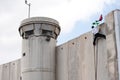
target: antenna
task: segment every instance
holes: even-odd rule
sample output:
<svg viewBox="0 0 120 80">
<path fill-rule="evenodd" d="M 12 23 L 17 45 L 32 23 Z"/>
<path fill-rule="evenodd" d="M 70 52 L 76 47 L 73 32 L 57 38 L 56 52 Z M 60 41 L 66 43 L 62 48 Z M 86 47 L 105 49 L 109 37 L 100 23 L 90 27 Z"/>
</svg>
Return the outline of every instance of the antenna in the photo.
<svg viewBox="0 0 120 80">
<path fill-rule="evenodd" d="M 30 9 L 31 3 L 28 3 L 27 0 L 25 0 L 25 4 L 28 5 L 29 9 L 28 7 L 28 18 L 30 18 Z"/>
</svg>

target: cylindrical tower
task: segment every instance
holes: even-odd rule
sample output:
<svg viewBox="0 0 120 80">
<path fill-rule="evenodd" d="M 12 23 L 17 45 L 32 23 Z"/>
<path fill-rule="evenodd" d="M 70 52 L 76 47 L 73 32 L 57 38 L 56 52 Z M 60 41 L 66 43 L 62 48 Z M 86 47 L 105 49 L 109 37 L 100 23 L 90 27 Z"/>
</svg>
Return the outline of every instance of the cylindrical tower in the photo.
<svg viewBox="0 0 120 80">
<path fill-rule="evenodd" d="M 56 40 L 60 32 L 60 28 L 59 23 L 55 20 L 50 18 L 44 17 L 31 17 L 33 18 L 29 18 L 22 21 L 20 26 L 19 29 L 20 35 L 21 35 L 23 39 L 22 44 L 22 54 L 21 65 L 22 63 L 21 70 L 21 75 L 22 75 L 21 79 L 24 80 L 55 80 L 55 54 Z"/>
</svg>

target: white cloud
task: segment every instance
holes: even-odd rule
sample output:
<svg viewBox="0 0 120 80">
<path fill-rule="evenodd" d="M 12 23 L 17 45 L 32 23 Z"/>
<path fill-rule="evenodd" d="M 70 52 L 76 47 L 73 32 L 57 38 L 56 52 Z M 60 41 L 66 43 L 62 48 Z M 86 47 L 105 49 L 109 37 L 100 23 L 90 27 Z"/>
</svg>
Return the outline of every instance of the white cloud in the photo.
<svg viewBox="0 0 120 80">
<path fill-rule="evenodd" d="M 31 16 L 44 16 L 53 18 L 59 21 L 62 29 L 62 34 L 65 34 L 70 32 L 75 26 L 76 21 L 81 20 L 87 20 L 91 16 L 97 12 L 101 12 L 103 9 L 105 4 L 111 4 L 115 2 L 115 0 L 29 0 L 27 1 L 32 3 L 31 8 Z M 0 2 L 0 18 L 1 16 L 0 23 L 0 46 L 0 63 L 4 62 L 11 59 L 11 58 L 13 59 L 20 57 L 21 49 L 21 42 L 20 44 L 21 39 L 18 33 L 18 28 L 21 20 L 27 17 L 27 12 L 28 6 L 24 4 L 24 0 L 4 0 Z M 4 56 L 9 56 L 10 58 L 6 57 Z M 3 57 L 5 58 L 2 58 Z M 13 58 L 14 57 L 16 58 Z"/>
<path fill-rule="evenodd" d="M 65 1 L 65 0 L 57 5 L 53 4 L 55 6 L 51 6 L 51 5 L 47 3 L 47 0 L 45 0 L 47 5 L 49 5 L 41 8 L 37 8 L 36 10 L 38 10 L 31 13 L 34 15 L 35 17 L 35 15 L 39 15 L 51 17 L 56 19 L 60 22 L 62 30 L 62 33 L 66 33 L 70 32 L 73 28 L 76 21 L 80 20 L 84 20 L 88 19 L 91 15 L 96 13 L 97 12 L 101 12 L 104 6 L 104 4 L 110 4 L 114 2 L 116 0 L 71 0 Z M 36 8 L 35 6 L 34 10 Z M 44 1 L 43 2 L 44 4 Z"/>
</svg>

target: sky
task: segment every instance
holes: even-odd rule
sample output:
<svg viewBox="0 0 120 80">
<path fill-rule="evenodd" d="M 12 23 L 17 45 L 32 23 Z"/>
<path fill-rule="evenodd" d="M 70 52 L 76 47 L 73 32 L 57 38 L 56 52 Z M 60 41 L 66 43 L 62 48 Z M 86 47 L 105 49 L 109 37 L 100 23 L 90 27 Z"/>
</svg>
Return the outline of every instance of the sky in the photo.
<svg viewBox="0 0 120 80">
<path fill-rule="evenodd" d="M 59 23 L 61 27 L 61 32 L 57 40 L 57 45 L 63 44 L 64 43 L 85 33 L 91 30 L 91 24 L 94 20 L 98 19 L 101 14 L 103 15 L 103 17 L 113 10 L 118 9 L 120 9 L 120 1 L 118 0 L 28 0 L 28 3 L 31 3 L 31 17 L 37 17 L 35 16 L 44 17 L 49 17 L 57 20 Z M 21 58 L 22 44 L 22 39 L 19 34 L 18 29 L 21 21 L 26 18 L 28 17 L 28 6 L 26 5 L 24 0 L 0 0 L 0 41 L 0 64 L 6 63 L 17 59 Z"/>
</svg>

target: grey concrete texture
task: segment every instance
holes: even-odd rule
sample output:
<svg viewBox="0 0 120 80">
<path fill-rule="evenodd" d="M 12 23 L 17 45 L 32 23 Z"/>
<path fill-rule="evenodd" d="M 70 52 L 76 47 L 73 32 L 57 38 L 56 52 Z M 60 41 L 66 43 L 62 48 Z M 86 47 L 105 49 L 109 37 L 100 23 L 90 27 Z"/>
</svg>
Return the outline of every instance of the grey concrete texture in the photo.
<svg viewBox="0 0 120 80">
<path fill-rule="evenodd" d="M 22 46 L 23 46 L 22 51 L 23 57 L 22 55 L 21 62 L 21 72 L 22 80 L 55 80 L 55 55 L 56 39 L 60 32 L 60 28 L 58 22 L 55 20 L 50 18 L 40 17 L 32 17 L 34 18 L 29 18 L 22 21 L 22 23 L 20 27 L 20 31 L 22 30 L 23 43 Z M 24 37 L 25 35 L 25 39 Z"/>
<path fill-rule="evenodd" d="M 59 22 L 56 20 L 51 18 L 45 17 L 32 17 L 25 19 L 22 21 L 20 26 L 23 26 L 27 24 L 36 23 L 44 23 L 51 24 L 49 23 L 59 26 Z"/>
<path fill-rule="evenodd" d="M 118 64 L 119 60 L 118 62 L 118 58 L 117 45 L 116 40 L 115 27 L 116 29 L 115 22 L 116 24 L 115 16 L 114 16 L 116 11 L 117 11 L 119 10 L 115 10 L 113 11 L 106 16 L 106 21 L 105 19 L 107 26 L 107 32 L 106 30 L 107 36 L 107 47 L 108 61 L 108 65 L 109 75 L 111 76 L 109 76 L 111 80 L 119 80 L 119 77 L 118 66 L 119 68 Z"/>
<path fill-rule="evenodd" d="M 0 66 L 0 80 L 20 80 L 21 74 L 21 63 L 20 59 L 15 61 L 14 61 L 1 65 Z"/>
<path fill-rule="evenodd" d="M 116 10 L 114 13 L 115 19 L 115 34 L 116 40 L 116 44 L 117 48 L 116 46 L 117 53 L 118 63 L 118 68 L 119 72 L 117 73 L 120 73 L 120 10 Z M 119 75 L 120 77 L 120 74 Z M 120 79 L 120 78 L 119 77 L 119 79 Z"/>
<path fill-rule="evenodd" d="M 59 34 L 61 29 L 58 22 L 55 20 L 50 18 L 44 17 L 32 17 L 30 18 L 24 19 L 21 23 L 19 29 L 20 34 L 24 39 L 25 37 L 25 35 L 23 34 L 30 33 L 28 34 L 33 33 L 35 33 L 33 35 L 39 36 L 43 36 L 44 35 L 43 32 L 45 33 L 47 30 L 49 34 L 50 32 L 49 36 L 51 36 L 56 39 L 57 39 L 57 38 Z M 52 34 L 54 35 L 51 35 Z"/>
<path fill-rule="evenodd" d="M 116 28 L 115 23 L 119 19 L 120 19 L 118 15 L 117 19 L 118 18 L 115 22 L 114 13 L 116 11 L 118 11 L 117 13 L 120 15 L 118 10 L 117 10 L 110 12 L 105 18 L 105 22 L 99 26 L 101 29 L 102 30 L 101 33 L 106 34 L 106 40 L 104 39 L 98 39 L 96 46 L 94 47 L 92 43 L 93 41 L 93 36 L 91 32 L 86 33 L 77 38 L 74 39 L 69 41 L 68 42 L 57 47 L 57 79 L 55 80 L 119 80 L 118 63 L 118 56 L 116 39 L 115 28 Z M 120 26 L 118 26 L 119 27 L 120 29 Z"/>
</svg>

